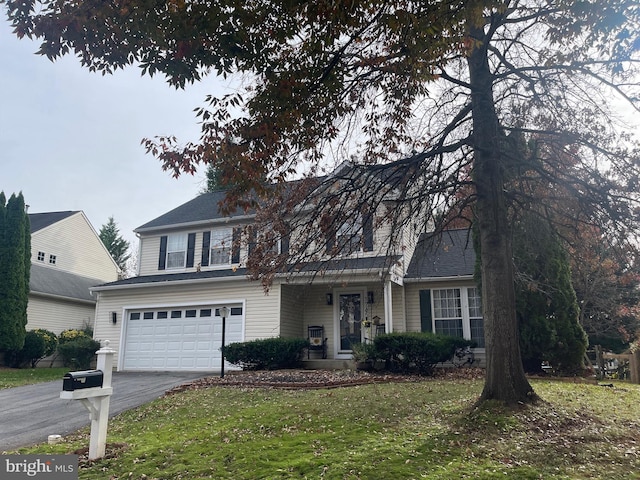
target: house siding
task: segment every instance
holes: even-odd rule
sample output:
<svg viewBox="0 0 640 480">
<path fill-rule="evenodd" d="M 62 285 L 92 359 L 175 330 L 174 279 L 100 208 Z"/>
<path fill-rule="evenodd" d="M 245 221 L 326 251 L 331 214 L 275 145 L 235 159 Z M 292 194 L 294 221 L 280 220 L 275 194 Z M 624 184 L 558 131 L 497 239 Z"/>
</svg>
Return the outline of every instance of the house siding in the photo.
<svg viewBox="0 0 640 480">
<path fill-rule="evenodd" d="M 118 268 L 114 262 L 95 231 L 83 213 L 79 212 L 33 233 L 31 239 L 32 262 L 66 271 L 86 277 L 99 279 L 106 282 L 118 280 Z M 37 260 L 38 252 L 45 252 L 44 262 Z M 56 255 L 55 266 L 49 263 L 50 255 Z"/>
<path fill-rule="evenodd" d="M 280 336 L 285 337 L 289 337 L 306 338 L 306 328 L 303 332 L 304 304 L 304 287 L 283 285 L 281 288 L 280 323 Z"/>
<path fill-rule="evenodd" d="M 95 309 L 94 305 L 40 296 L 33 293 L 29 295 L 29 299 L 27 311 L 28 321 L 26 328 L 29 330 L 40 328 L 48 330 L 58 334 L 64 330 L 75 328 L 80 329 L 87 327 L 94 328 Z"/>
<path fill-rule="evenodd" d="M 195 284 L 169 285 L 156 285 L 150 288 L 133 288 L 99 292 L 99 299 L 96 314 L 96 325 L 93 337 L 101 340 L 110 339 L 111 346 L 119 351 L 123 348 L 122 337 L 126 322 L 123 317 L 127 308 L 155 307 L 204 304 L 219 304 L 244 302 L 245 331 L 244 332 L 244 341 L 275 336 L 279 335 L 279 307 L 280 285 L 274 285 L 267 296 L 259 284 L 242 280 L 227 282 L 207 282 Z M 110 312 L 116 312 L 118 320 L 115 326 L 110 319 Z"/>
</svg>

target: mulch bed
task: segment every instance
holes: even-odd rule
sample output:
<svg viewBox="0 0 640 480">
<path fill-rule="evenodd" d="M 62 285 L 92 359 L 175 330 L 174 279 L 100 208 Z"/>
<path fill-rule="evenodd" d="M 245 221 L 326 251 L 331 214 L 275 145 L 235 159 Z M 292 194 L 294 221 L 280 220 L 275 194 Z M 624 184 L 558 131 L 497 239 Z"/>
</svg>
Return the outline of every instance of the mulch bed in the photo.
<svg viewBox="0 0 640 480">
<path fill-rule="evenodd" d="M 427 377 L 418 375 L 398 374 L 383 372 L 370 372 L 355 370 L 311 370 L 299 369 L 264 371 L 230 371 L 222 379 L 218 376 L 206 377 L 182 384 L 166 392 L 165 396 L 188 390 L 194 390 L 216 386 L 291 389 L 312 389 L 345 387 L 378 383 L 419 382 L 435 379 L 476 379 L 484 377 L 484 369 L 474 368 L 445 368 L 436 370 L 433 377 Z"/>
</svg>

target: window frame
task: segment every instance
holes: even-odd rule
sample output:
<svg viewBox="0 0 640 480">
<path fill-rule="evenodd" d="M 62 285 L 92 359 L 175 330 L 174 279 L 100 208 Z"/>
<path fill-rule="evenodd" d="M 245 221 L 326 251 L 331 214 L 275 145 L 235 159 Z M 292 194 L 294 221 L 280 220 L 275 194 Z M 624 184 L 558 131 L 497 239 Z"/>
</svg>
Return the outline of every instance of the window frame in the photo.
<svg viewBox="0 0 640 480">
<path fill-rule="evenodd" d="M 211 229 L 209 239 L 209 252 L 208 267 L 217 267 L 228 266 L 232 264 L 233 248 L 233 228 L 229 227 L 220 227 Z M 226 262 L 217 262 L 213 260 L 222 258 L 226 250 Z"/>
<path fill-rule="evenodd" d="M 452 334 L 449 332 L 439 332 L 436 328 L 436 321 L 461 320 L 461 328 L 462 338 L 478 342 L 476 348 L 485 348 L 484 337 L 484 319 L 482 313 L 482 302 L 480 289 L 475 286 L 457 286 L 453 287 L 430 288 L 431 327 L 432 333 L 439 333 Z M 437 304 L 438 300 L 442 303 L 442 298 L 438 298 L 441 291 L 459 291 L 458 297 L 445 297 L 446 303 L 446 307 L 443 312 L 442 304 Z M 460 316 L 455 315 L 452 309 L 459 309 Z M 480 329 L 482 333 L 482 338 L 477 334 Z M 479 327 L 478 320 L 483 321 Z M 472 321 L 476 324 L 472 329 Z"/>
<path fill-rule="evenodd" d="M 186 269 L 188 244 L 188 233 L 174 233 L 167 235 L 165 262 L 165 269 L 168 270 Z M 178 253 L 182 253 L 182 265 L 173 265 L 170 261 L 170 255 L 174 255 Z M 175 240 L 179 240 L 179 244 Z"/>
</svg>

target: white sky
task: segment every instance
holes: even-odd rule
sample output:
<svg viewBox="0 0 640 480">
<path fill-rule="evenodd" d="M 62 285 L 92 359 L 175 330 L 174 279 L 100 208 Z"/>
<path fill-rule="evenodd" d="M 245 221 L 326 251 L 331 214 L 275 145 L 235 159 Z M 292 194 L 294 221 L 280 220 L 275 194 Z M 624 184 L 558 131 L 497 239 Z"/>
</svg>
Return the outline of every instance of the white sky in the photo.
<svg viewBox="0 0 640 480">
<path fill-rule="evenodd" d="M 202 186 L 203 173 L 174 179 L 169 172 L 163 172 L 159 161 L 147 154 L 140 143 L 143 138 L 169 134 L 177 136 L 180 142 L 197 141 L 200 131 L 193 109 L 204 104 L 205 95 L 221 93 L 223 83 L 212 76 L 204 82 L 187 87 L 185 91 L 177 91 L 166 83 L 162 77 L 141 77 L 137 66 L 108 77 L 84 69 L 72 55 L 53 63 L 44 57 L 34 54 L 39 44 L 26 39 L 17 40 L 4 17 L 5 12 L 0 9 L 0 188 L 7 196 L 22 191 L 30 213 L 76 210 L 83 210 L 97 232 L 113 215 L 122 235 L 136 247 L 133 229 L 195 197 Z"/>
</svg>

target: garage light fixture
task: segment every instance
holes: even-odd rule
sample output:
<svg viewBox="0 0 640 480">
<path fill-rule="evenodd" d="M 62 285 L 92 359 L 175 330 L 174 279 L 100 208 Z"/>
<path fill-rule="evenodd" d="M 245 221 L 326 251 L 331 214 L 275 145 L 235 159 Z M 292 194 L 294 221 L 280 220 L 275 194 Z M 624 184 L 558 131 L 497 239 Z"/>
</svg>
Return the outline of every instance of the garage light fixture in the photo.
<svg viewBox="0 0 640 480">
<path fill-rule="evenodd" d="M 117 323 L 117 312 L 113 311 L 111 313 L 111 320 L 114 325 Z"/>
</svg>

